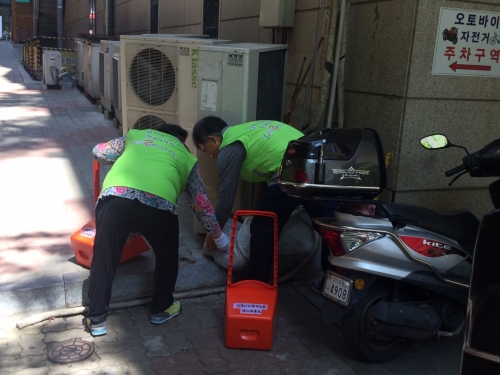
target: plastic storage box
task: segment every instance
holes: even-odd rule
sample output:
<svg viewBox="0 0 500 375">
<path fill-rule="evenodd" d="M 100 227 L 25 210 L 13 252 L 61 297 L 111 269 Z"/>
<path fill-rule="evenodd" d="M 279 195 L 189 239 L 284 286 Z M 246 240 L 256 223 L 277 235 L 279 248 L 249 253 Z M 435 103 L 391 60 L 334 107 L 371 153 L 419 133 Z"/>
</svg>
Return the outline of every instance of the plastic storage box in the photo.
<svg viewBox="0 0 500 375">
<path fill-rule="evenodd" d="M 77 263 L 90 269 L 93 256 L 93 249 L 96 232 L 95 220 L 93 218 L 70 237 L 71 242 Z M 138 236 L 131 235 L 128 239 L 124 247 L 120 263 L 130 259 L 150 249 L 149 247 L 141 235 L 136 235 Z M 94 203 L 96 202 L 100 191 L 99 164 L 94 160 Z"/>
<path fill-rule="evenodd" d="M 233 221 L 228 269 L 228 275 L 225 304 L 225 346 L 229 348 L 252 349 L 270 350 L 272 346 L 277 312 L 278 278 L 278 221 L 276 213 L 264 211 L 240 210 L 235 212 Z M 237 218 L 243 215 L 257 215 L 268 216 L 274 219 L 274 270 L 273 285 L 255 280 L 245 280 L 232 284 L 232 268 Z"/>
</svg>

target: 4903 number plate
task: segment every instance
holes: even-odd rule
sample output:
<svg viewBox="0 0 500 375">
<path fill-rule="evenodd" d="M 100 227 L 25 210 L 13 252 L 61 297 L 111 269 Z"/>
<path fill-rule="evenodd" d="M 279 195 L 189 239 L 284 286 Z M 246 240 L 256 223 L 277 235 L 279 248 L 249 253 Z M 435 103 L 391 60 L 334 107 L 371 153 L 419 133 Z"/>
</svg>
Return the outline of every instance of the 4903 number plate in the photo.
<svg viewBox="0 0 500 375">
<path fill-rule="evenodd" d="M 325 279 L 323 294 L 327 297 L 342 305 L 347 306 L 349 303 L 352 288 L 353 284 L 352 280 L 347 279 L 331 271 L 327 271 Z"/>
</svg>

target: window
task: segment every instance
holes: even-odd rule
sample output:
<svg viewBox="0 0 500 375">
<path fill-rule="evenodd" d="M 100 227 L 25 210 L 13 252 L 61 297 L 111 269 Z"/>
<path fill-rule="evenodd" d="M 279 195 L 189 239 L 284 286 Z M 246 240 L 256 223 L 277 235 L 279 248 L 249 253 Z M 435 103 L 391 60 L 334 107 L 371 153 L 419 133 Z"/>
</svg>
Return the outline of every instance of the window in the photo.
<svg viewBox="0 0 500 375">
<path fill-rule="evenodd" d="M 96 32 L 96 24 L 95 20 L 96 12 L 96 0 L 89 0 L 89 34 L 95 34 Z"/>
<path fill-rule="evenodd" d="M 149 32 L 152 34 L 157 34 L 158 32 L 159 9 L 159 0 L 151 0 L 150 11 L 150 28 Z"/>
<path fill-rule="evenodd" d="M 220 0 L 204 0 L 203 7 L 203 34 L 207 35 L 211 38 L 218 39 L 219 23 L 219 6 Z"/>
</svg>

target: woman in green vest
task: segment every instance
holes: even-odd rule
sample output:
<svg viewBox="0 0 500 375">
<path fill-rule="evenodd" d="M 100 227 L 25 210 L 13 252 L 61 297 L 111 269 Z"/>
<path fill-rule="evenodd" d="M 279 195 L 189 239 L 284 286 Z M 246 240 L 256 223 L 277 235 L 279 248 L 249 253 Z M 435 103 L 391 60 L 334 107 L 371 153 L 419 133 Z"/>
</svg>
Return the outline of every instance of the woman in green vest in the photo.
<svg viewBox="0 0 500 375">
<path fill-rule="evenodd" d="M 255 121 L 238 125 L 228 126 L 226 122 L 215 116 L 210 116 L 204 118 L 195 124 L 192 135 L 195 146 L 212 157 L 217 159 L 217 166 L 219 177 L 218 199 L 215 212 L 221 226 L 225 225 L 230 216 L 238 184 L 240 178 L 245 181 L 254 182 L 267 182 L 267 189 L 258 205 L 257 209 L 276 213 L 278 217 L 278 228 L 279 234 L 292 213 L 299 204 L 298 199 L 289 196 L 281 190 L 278 184 L 278 174 L 282 159 L 289 142 L 304 136 L 301 132 L 290 126 L 277 121 L 265 120 Z M 260 216 L 254 216 L 251 224 L 250 257 L 247 278 L 268 282 L 273 260 L 273 224 L 271 218 Z M 216 246 L 211 238 L 207 236 L 206 241 L 208 249 L 212 249 Z"/>
<path fill-rule="evenodd" d="M 101 164 L 114 163 L 104 181 L 96 207 L 96 234 L 89 280 L 89 294 L 90 304 L 86 319 L 87 325 L 94 336 L 106 334 L 106 319 L 108 315 L 112 284 L 117 266 L 122 255 L 123 248 L 130 233 L 136 231 L 147 239 L 155 254 L 156 262 L 153 280 L 154 284 L 154 293 L 151 305 L 151 323 L 160 324 L 179 314 L 181 310 L 180 302 L 174 300 L 173 295 L 178 272 L 179 229 L 177 199 L 183 191 L 198 219 L 207 231 L 208 235 L 221 250 L 228 251 L 229 239 L 221 230 L 211 204 L 206 195 L 196 159 L 189 151 L 184 143 L 188 133 L 178 125 L 163 124 L 154 130 L 131 130 L 127 135 L 96 146 L 93 151 L 94 157 Z"/>
</svg>

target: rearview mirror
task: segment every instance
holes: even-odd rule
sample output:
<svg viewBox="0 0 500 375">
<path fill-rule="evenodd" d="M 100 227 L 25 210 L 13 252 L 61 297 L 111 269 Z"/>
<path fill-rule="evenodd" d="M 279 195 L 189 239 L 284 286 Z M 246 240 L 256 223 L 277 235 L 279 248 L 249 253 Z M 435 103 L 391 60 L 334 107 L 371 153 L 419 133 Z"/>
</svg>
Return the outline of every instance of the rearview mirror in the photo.
<svg viewBox="0 0 500 375">
<path fill-rule="evenodd" d="M 425 137 L 420 140 L 421 145 L 425 148 L 430 150 L 446 148 L 450 146 L 447 137 L 441 134 L 436 134 L 434 135 L 430 135 Z"/>
</svg>

